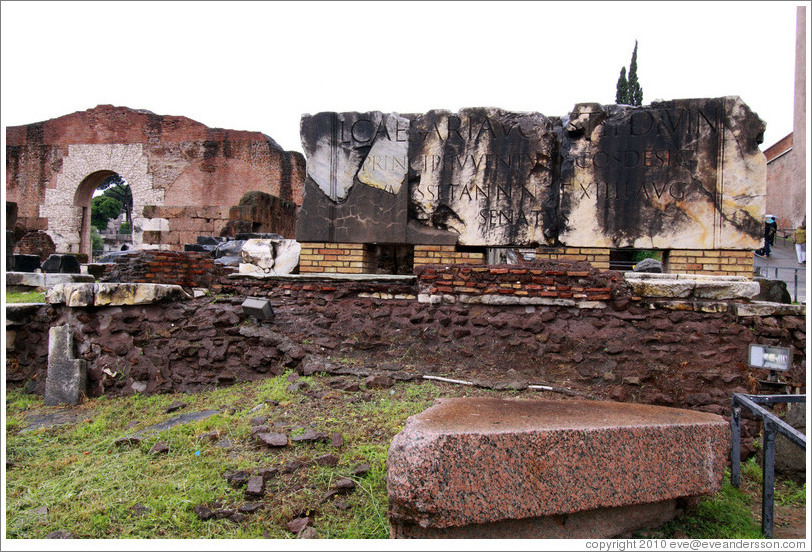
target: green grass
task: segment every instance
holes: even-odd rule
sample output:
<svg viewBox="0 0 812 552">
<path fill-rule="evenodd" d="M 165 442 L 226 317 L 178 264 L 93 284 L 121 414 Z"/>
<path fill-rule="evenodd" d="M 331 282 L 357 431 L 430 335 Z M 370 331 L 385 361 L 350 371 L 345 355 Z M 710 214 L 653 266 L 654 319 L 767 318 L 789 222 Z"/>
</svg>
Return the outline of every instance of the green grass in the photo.
<svg viewBox="0 0 812 552">
<path fill-rule="evenodd" d="M 6 303 L 45 303 L 45 293 L 43 292 L 32 291 L 24 292 L 16 292 L 6 291 Z"/>
<path fill-rule="evenodd" d="M 753 518 L 750 508 L 752 498 L 739 489 L 732 487 L 727 474 L 720 492 L 713 496 L 700 501 L 698 505 L 688 510 L 684 516 L 672 523 L 672 529 L 679 529 L 691 538 L 724 539 L 758 539 L 763 538 L 759 522 Z"/>
<path fill-rule="evenodd" d="M 10 389 L 6 396 L 7 459 L 15 464 L 7 473 L 7 538 L 41 538 L 55 530 L 71 531 L 80 538 L 264 538 L 292 538 L 284 524 L 301 512 L 312 512 L 320 538 L 388 538 L 385 462 L 390 440 L 402 427 L 407 417 L 425 409 L 440 390 L 429 386 L 419 392 L 421 399 L 411 399 L 409 388 L 422 386 L 399 384 L 390 389 L 370 390 L 371 400 L 352 402 L 313 378 L 301 378 L 312 386 L 329 394 L 320 401 L 285 390 L 289 384 L 285 375 L 195 395 L 164 395 L 93 399 L 71 409 L 81 414 L 77 423 L 56 428 L 21 432 L 27 425 L 26 416 L 32 412 L 59 412 L 59 407 L 45 407 L 41 398 Z M 224 520 L 200 521 L 193 511 L 196 506 L 217 503 L 232 509 L 248 501 L 241 490 L 232 488 L 223 476 L 224 472 L 282 466 L 294 459 L 308 461 L 327 453 L 339 454 L 339 465 L 330 468 L 311 463 L 291 474 L 281 474 L 267 483 L 264 508 L 240 523 Z M 343 435 L 345 446 L 337 450 L 330 443 L 296 444 L 277 450 L 257 445 L 251 436 L 250 418 L 268 414 L 268 424 L 279 423 L 290 436 L 301 426 Z M 138 445 L 116 446 L 115 440 L 178 414 L 216 408 L 222 412 L 201 421 L 168 429 L 159 435 L 147 434 Z M 354 479 L 357 485 L 354 492 L 338 497 L 351 505 L 346 512 L 335 507 L 333 500 L 320 504 L 320 499 L 337 479 L 350 476 L 355 465 L 369 463 L 371 472 Z M 213 431 L 234 444 L 230 449 L 197 440 L 199 435 Z M 169 446 L 171 452 L 157 457 L 148 451 L 159 440 Z M 179 412 L 168 414 L 164 411 L 174 400 L 189 404 Z M 47 521 L 43 522 L 32 512 L 42 506 L 48 507 Z M 144 515 L 135 515 L 134 506 L 146 506 Z"/>
<path fill-rule="evenodd" d="M 691 538 L 730 539 L 764 539 L 759 519 L 754 518 L 751 510 L 755 496 L 759 496 L 763 474 L 756 457 L 752 457 L 741 465 L 741 488 L 734 487 L 730 481 L 730 472 L 726 471 L 721 489 L 714 495 L 703 498 L 697 505 L 687 509 L 683 515 L 661 528 L 666 536 L 672 536 L 676 532 L 680 532 Z"/>
</svg>

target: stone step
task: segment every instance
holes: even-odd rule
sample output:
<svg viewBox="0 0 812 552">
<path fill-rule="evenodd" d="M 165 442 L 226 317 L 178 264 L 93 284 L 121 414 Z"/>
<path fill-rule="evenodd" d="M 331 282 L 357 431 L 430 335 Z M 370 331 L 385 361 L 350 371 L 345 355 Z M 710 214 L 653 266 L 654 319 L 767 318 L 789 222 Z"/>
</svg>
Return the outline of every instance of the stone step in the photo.
<svg viewBox="0 0 812 552">
<path fill-rule="evenodd" d="M 73 283 L 91 283 L 95 282 L 94 276 L 89 274 L 48 273 L 19 272 L 6 272 L 6 286 L 12 286 L 38 288 L 40 291 L 58 284 Z"/>
</svg>

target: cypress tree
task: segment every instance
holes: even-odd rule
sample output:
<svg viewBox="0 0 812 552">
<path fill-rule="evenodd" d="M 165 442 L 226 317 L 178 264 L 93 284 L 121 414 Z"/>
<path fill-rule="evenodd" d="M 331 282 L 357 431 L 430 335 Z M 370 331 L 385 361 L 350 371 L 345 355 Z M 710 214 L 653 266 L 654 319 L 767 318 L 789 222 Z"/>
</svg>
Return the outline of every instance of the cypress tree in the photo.
<svg viewBox="0 0 812 552">
<path fill-rule="evenodd" d="M 643 99 L 643 91 L 641 86 L 639 83 L 637 75 L 637 42 L 636 40 L 629 69 L 628 86 L 628 103 L 635 106 L 639 106 L 642 105 Z"/>
<path fill-rule="evenodd" d="M 617 104 L 626 104 L 630 103 L 628 96 L 628 82 L 626 76 L 626 69 L 624 65 L 621 70 L 619 78 L 617 82 L 616 101 Z"/>
</svg>

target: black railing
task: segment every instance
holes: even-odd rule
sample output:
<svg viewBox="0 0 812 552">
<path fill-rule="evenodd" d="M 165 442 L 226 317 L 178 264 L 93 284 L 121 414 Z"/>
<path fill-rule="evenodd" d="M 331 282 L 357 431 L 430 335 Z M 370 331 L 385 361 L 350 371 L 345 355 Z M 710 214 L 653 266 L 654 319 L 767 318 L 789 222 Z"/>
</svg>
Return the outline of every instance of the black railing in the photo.
<svg viewBox="0 0 812 552">
<path fill-rule="evenodd" d="M 732 399 L 731 432 L 731 484 L 736 487 L 740 487 L 741 475 L 741 410 L 743 406 L 761 419 L 763 424 L 763 472 L 762 495 L 762 530 L 766 538 L 773 538 L 774 512 L 775 458 L 775 445 L 776 433 L 781 433 L 792 443 L 806 451 L 806 436 L 760 405 L 772 405 L 782 403 L 800 403 L 806 400 L 805 395 L 750 395 L 734 393 Z"/>
</svg>

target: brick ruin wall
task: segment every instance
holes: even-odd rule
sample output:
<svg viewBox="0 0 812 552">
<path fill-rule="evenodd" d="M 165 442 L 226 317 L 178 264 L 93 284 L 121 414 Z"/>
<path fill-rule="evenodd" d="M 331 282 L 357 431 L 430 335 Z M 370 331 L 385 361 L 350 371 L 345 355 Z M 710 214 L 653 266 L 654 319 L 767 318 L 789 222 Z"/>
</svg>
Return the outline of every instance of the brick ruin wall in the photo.
<svg viewBox="0 0 812 552">
<path fill-rule="evenodd" d="M 24 324 L 14 327 L 9 346 L 6 378 L 10 385 L 27 384 L 32 391 L 43 392 L 47 361 L 48 327 L 68 323 L 74 328 L 78 358 L 89 360 L 89 395 L 133 393 L 132 382 L 145 382 L 148 393 L 191 391 L 257 379 L 292 368 L 300 369 L 313 357 L 328 359 L 340 374 L 362 376 L 382 370 L 398 379 L 414 379 L 426 374 L 553 385 L 599 399 L 657 404 L 729 415 L 732 392 L 755 392 L 767 373 L 747 365 L 749 343 L 791 347 L 794 358 L 792 370 L 781 376 L 803 391 L 805 383 L 805 319 L 795 311 L 777 311 L 763 315 L 738 315 L 735 302 L 686 302 L 651 301 L 630 295 L 619 273 L 594 269 L 581 262 L 555 268 L 542 265 L 522 273 L 514 265 L 490 267 L 477 273 L 474 267 L 424 266 L 414 281 L 333 281 L 325 279 L 228 277 L 225 273 L 208 282 L 220 295 L 175 303 L 107 308 L 70 308 L 54 305 L 35 307 Z M 256 323 L 245 320 L 240 305 L 246 296 L 269 298 L 276 316 L 266 327 L 285 336 L 295 345 L 285 347 L 244 331 Z M 466 288 L 486 289 L 509 290 L 503 304 L 465 303 Z M 440 282 L 449 282 L 454 293 L 439 302 L 425 297 Z M 745 431 L 747 451 L 759 427 L 752 419 Z M 517 304 L 523 291 L 537 293 L 537 304 Z M 171 273 L 155 272 L 151 280 L 171 279 Z"/>
<path fill-rule="evenodd" d="M 146 244 L 182 250 L 182 243 L 194 243 L 197 234 L 220 235 L 230 221 L 271 222 L 266 215 L 234 218 L 228 208 L 238 206 L 247 192 L 260 191 L 283 202 L 288 216 L 292 206 L 301 204 L 304 175 L 304 157 L 296 152 L 287 152 L 263 133 L 210 128 L 185 117 L 156 115 L 150 112 L 106 105 L 39 123 L 6 128 L 6 200 L 18 204 L 17 225 L 20 231 L 42 230 L 50 233 L 60 252 L 77 252 L 78 231 L 81 226 L 81 209 L 75 206 L 78 188 L 89 175 L 103 171 L 116 172 L 125 178 L 131 187 L 136 208 L 134 218 L 141 218 L 140 208 L 151 205 L 164 209 L 175 206 L 178 218 L 145 216 Z M 282 235 L 293 236 L 293 220 L 284 220 L 280 227 Z M 205 208 L 217 208 L 217 213 L 208 213 Z"/>
</svg>

